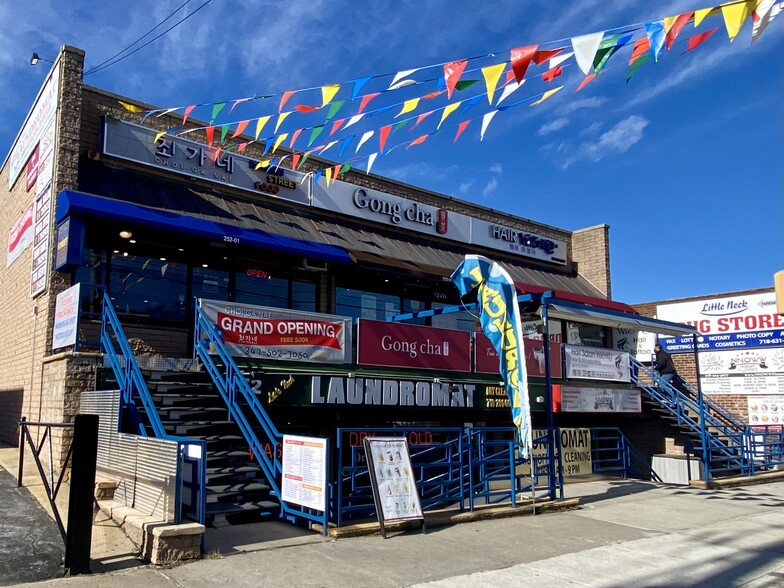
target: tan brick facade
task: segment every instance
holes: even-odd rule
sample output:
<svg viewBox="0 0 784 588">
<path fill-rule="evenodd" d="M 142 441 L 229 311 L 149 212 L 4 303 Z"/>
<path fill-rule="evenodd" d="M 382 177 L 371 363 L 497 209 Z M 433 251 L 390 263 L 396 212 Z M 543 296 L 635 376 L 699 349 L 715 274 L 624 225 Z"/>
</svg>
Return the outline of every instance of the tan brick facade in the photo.
<svg viewBox="0 0 784 588">
<path fill-rule="evenodd" d="M 577 271 L 586 278 L 601 292 L 608 298 L 611 298 L 610 250 L 609 241 L 609 225 L 602 224 L 572 232 L 572 258 L 576 265 Z"/>
</svg>

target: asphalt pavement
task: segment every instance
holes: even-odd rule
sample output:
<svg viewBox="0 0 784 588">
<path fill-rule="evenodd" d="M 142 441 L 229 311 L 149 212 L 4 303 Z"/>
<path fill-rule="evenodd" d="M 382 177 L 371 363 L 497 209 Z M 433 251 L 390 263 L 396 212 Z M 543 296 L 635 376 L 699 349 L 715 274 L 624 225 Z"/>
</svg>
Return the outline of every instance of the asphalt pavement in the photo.
<svg viewBox="0 0 784 588">
<path fill-rule="evenodd" d="M 380 587 L 425 586 L 429 587 L 534 586 L 538 588 L 581 586 L 612 588 L 685 586 L 706 588 L 737 586 L 753 588 L 784 586 L 784 481 L 736 488 L 707 489 L 618 480 L 608 480 L 566 485 L 567 497 L 581 496 L 581 507 L 567 511 L 474 522 L 419 531 L 406 531 L 383 538 L 378 535 L 333 540 L 317 536 L 306 542 L 264 549 L 225 556 L 212 553 L 200 561 L 167 569 L 146 566 L 117 572 L 51 580 L 34 585 L 38 588 L 65 588 L 71 586 L 103 586 L 159 588 L 215 586 Z"/>
</svg>

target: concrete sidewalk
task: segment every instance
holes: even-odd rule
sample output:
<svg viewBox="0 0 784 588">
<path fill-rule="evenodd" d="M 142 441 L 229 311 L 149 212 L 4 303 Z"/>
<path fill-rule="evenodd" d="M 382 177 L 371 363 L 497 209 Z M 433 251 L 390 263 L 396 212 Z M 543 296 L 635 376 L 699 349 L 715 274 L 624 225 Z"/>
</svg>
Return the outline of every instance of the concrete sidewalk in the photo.
<svg viewBox="0 0 784 588">
<path fill-rule="evenodd" d="M 201 561 L 168 569 L 139 568 L 107 574 L 58 579 L 34 585 L 43 588 L 107 585 L 149 588 L 183 586 L 320 586 L 324 587 L 471 586 L 534 586 L 542 588 L 570 585 L 620 588 L 628 586 L 772 587 L 784 585 L 784 482 L 723 489 L 704 489 L 619 480 L 610 480 L 567 485 L 568 496 L 578 496 L 583 504 L 579 509 L 529 516 L 488 520 L 433 529 L 425 534 L 413 531 L 390 535 L 386 540 L 377 535 L 315 542 L 224 557 L 213 556 Z"/>
</svg>

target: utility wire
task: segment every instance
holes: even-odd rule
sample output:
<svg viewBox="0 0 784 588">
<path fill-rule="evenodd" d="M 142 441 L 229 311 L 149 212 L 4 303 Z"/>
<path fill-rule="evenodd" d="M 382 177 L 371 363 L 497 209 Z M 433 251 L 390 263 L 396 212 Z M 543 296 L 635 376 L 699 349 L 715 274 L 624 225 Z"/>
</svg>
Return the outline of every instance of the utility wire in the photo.
<svg viewBox="0 0 784 588">
<path fill-rule="evenodd" d="M 213 1 L 207 0 L 191 13 L 178 21 L 173 25 L 152 39 L 123 56 L 118 58 L 117 57 L 138 43 L 161 26 L 178 12 L 184 8 L 191 0 L 187 0 L 162 21 L 130 45 L 107 60 L 89 70 L 82 75 L 85 76 L 101 71 L 129 57 L 163 36 L 194 15 Z"/>
</svg>

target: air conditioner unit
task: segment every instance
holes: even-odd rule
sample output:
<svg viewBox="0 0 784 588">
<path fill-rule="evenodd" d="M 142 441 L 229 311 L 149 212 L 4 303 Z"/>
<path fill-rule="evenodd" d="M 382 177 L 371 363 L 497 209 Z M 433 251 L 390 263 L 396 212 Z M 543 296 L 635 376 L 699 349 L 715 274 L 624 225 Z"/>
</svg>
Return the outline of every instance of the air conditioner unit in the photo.
<svg viewBox="0 0 784 588">
<path fill-rule="evenodd" d="M 306 258 L 302 260 L 302 268 L 307 270 L 314 271 L 318 271 L 322 272 L 327 271 L 328 267 L 328 262 L 321 260 L 315 260 Z"/>
</svg>

